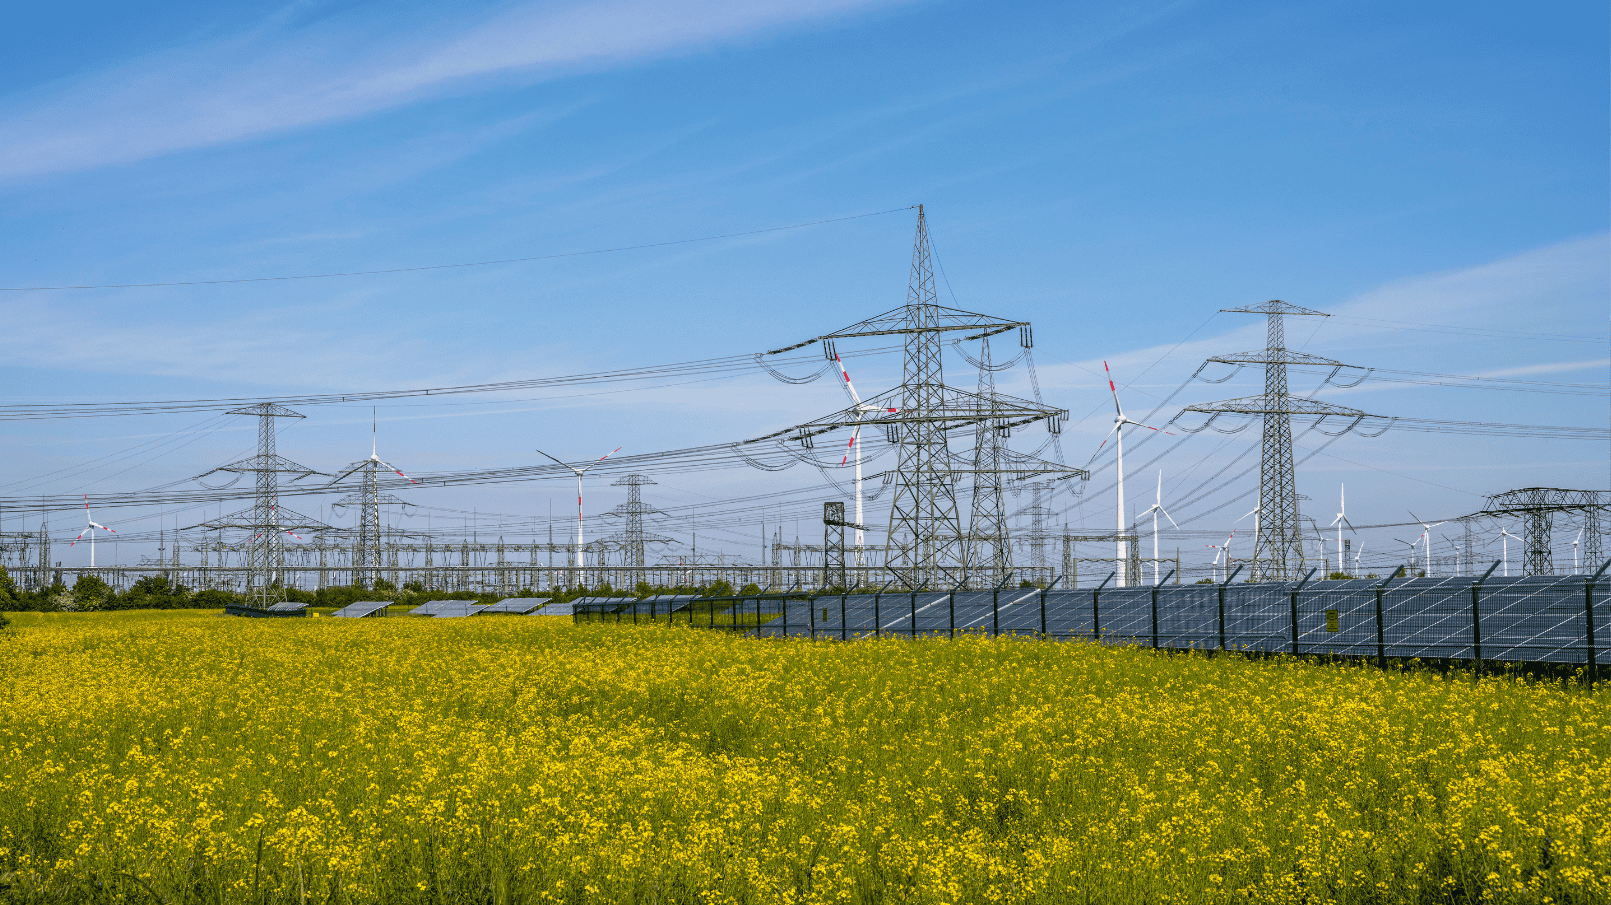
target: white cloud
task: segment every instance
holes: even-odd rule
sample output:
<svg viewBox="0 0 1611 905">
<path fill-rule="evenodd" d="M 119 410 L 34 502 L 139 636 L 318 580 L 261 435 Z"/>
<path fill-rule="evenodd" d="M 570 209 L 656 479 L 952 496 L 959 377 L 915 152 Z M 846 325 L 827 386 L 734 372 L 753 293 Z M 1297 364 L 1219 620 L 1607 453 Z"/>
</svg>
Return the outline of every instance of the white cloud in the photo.
<svg viewBox="0 0 1611 905">
<path fill-rule="evenodd" d="M 361 115 L 449 92 L 469 90 L 496 79 L 535 81 L 581 70 L 621 66 L 762 36 L 787 27 L 819 23 L 903 0 L 604 0 L 519 5 L 473 20 L 435 21 L 379 33 L 371 19 L 299 28 L 271 26 L 205 44 L 161 53 L 45 91 L 25 102 L 12 97 L 0 125 L 8 140 L 0 149 L 0 179 L 117 164 Z"/>
</svg>

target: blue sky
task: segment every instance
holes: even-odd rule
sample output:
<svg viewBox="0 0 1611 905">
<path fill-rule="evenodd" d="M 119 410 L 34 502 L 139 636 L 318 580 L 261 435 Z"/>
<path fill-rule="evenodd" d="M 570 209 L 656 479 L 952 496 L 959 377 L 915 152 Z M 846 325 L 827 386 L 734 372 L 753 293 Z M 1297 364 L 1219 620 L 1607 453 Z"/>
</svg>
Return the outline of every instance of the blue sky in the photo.
<svg viewBox="0 0 1611 905">
<path fill-rule="evenodd" d="M 20 41 L 0 63 L 0 284 L 10 287 L 160 282 L 369 270 L 532 256 L 731 233 L 925 204 L 952 304 L 1034 322 L 1041 389 L 1072 414 L 1064 451 L 1082 465 L 1110 425 L 1099 365 L 1112 362 L 1130 408 L 1148 412 L 1212 354 L 1260 347 L 1263 324 L 1215 311 L 1277 297 L 1337 316 L 1288 328 L 1305 351 L 1377 368 L 1598 385 L 1608 384 L 1608 16 L 1604 4 L 1288 3 L 638 2 L 560 3 L 37 4 L 11 13 Z M 691 360 L 770 349 L 891 309 L 904 299 L 913 217 L 905 212 L 716 242 L 519 264 L 325 280 L 137 289 L 3 292 L 3 395 L 10 402 L 253 396 L 485 382 Z M 530 465 L 535 447 L 579 459 L 619 445 L 642 452 L 751 437 L 843 404 L 826 380 L 798 389 L 758 376 L 584 398 L 492 398 L 382 406 L 381 453 L 415 471 Z M 1395 432 L 1334 442 L 1299 471 L 1310 514 L 1327 523 L 1345 480 L 1358 525 L 1473 512 L 1484 494 L 1529 485 L 1607 487 L 1606 444 Z M 203 417 L 6 423 L 4 494 L 110 492 L 153 486 L 201 472 L 251 446 L 251 425 L 238 424 L 111 465 L 81 464 L 193 426 Z M 1385 413 L 1452 420 L 1605 427 L 1605 392 L 1526 392 L 1372 383 L 1321 398 Z M 659 531 L 685 538 L 706 519 L 701 548 L 753 553 L 760 525 L 722 500 L 810 485 L 808 476 L 745 472 L 664 479 L 652 499 L 681 513 Z M 560 482 L 423 492 L 419 516 L 516 532 L 570 495 Z M 328 405 L 284 433 L 281 450 L 325 471 L 366 454 L 369 408 Z M 1188 491 L 1257 432 L 1195 439 L 1161 461 L 1167 494 Z M 1193 530 L 1164 541 L 1191 553 L 1234 520 L 1252 478 L 1176 517 Z M 1072 524 L 1111 525 L 1113 503 L 1103 474 L 1057 504 Z M 818 500 L 797 494 L 771 514 L 813 538 Z M 1256 392 L 1249 371 L 1224 385 L 1191 384 L 1175 403 Z M 898 360 L 874 355 L 856 379 L 872 390 L 897 381 Z M 119 511 L 131 536 L 194 514 Z M 1364 542 L 1384 552 L 1420 531 L 1381 529 Z M 620 501 L 602 481 L 590 510 Z M 1132 475 L 1132 501 L 1157 478 Z"/>
</svg>

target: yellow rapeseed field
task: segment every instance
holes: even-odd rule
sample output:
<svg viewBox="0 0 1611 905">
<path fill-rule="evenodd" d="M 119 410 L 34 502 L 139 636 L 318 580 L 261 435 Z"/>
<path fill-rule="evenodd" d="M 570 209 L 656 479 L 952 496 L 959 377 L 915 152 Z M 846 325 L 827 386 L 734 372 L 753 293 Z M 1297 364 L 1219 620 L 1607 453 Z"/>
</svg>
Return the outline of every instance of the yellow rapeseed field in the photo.
<svg viewBox="0 0 1611 905">
<path fill-rule="evenodd" d="M 24 614 L 0 646 L 0 900 L 24 902 L 903 902 L 1611 902 L 1611 696 L 1557 683 L 1201 656 L 1012 639 L 854 642 L 757 641 L 680 626 L 579 626 L 551 617 L 248 620 L 193 613 Z"/>
</svg>

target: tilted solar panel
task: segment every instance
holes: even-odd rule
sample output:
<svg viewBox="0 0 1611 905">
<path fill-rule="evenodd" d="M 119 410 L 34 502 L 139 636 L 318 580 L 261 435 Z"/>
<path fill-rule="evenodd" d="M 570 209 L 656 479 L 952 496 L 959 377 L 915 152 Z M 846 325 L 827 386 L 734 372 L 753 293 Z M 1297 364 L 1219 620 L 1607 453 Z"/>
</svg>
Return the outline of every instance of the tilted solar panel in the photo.
<svg viewBox="0 0 1611 905">
<path fill-rule="evenodd" d="M 488 608 L 473 601 L 442 601 L 443 606 L 435 610 L 432 614 L 434 618 L 459 618 L 472 616 L 485 611 Z"/>
<path fill-rule="evenodd" d="M 386 609 L 391 605 L 393 601 L 363 601 L 352 603 L 333 613 L 332 617 L 343 618 L 359 618 L 385 614 Z"/>
<path fill-rule="evenodd" d="M 279 613 L 296 613 L 305 610 L 309 604 L 290 601 L 284 601 L 273 605 L 268 608 L 268 612 Z"/>
<path fill-rule="evenodd" d="M 526 614 L 542 606 L 548 602 L 546 598 L 523 597 L 503 599 L 486 607 L 482 612 L 489 614 L 506 614 L 521 615 Z"/>
</svg>

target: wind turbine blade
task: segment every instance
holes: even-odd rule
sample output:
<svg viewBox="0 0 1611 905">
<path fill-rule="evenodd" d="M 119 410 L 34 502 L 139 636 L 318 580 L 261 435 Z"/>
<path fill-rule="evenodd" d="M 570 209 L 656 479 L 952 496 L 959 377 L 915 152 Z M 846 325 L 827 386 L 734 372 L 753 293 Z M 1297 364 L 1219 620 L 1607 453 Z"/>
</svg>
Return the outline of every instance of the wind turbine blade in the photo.
<svg viewBox="0 0 1611 905">
<path fill-rule="evenodd" d="M 86 528 L 81 531 L 69 545 L 70 547 L 76 544 L 77 541 L 82 538 L 85 533 L 90 531 L 93 529 L 87 526 Z"/>
<path fill-rule="evenodd" d="M 1158 511 L 1165 515 L 1166 517 L 1175 528 L 1179 529 L 1178 525 L 1166 509 L 1162 508 L 1161 504 L 1157 506 Z"/>
<path fill-rule="evenodd" d="M 848 375 L 848 372 L 836 351 L 835 353 L 835 361 L 841 372 L 844 386 L 847 390 L 855 406 L 861 406 L 861 401 L 859 395 L 855 390 L 852 382 Z"/>
<path fill-rule="evenodd" d="M 1342 520 L 1343 524 L 1352 532 L 1357 534 L 1357 531 L 1353 525 L 1343 515 Z"/>
<path fill-rule="evenodd" d="M 1116 422 L 1114 426 L 1107 434 L 1098 448 L 1093 454 L 1092 459 L 1093 461 L 1105 446 L 1106 440 L 1112 437 L 1115 432 L 1119 429 L 1120 424 Z"/>
<path fill-rule="evenodd" d="M 558 464 L 574 472 L 578 472 L 576 468 L 546 453 L 539 449 L 535 450 L 535 451 Z"/>
<path fill-rule="evenodd" d="M 848 461 L 849 456 L 859 436 L 860 424 L 858 423 L 849 442 L 844 458 L 842 459 L 841 466 L 845 465 Z"/>
<path fill-rule="evenodd" d="M 1107 361 L 1104 359 L 1104 370 L 1107 376 L 1114 402 L 1117 416 L 1121 419 L 1125 418 L 1116 391 L 1116 386 L 1112 377 Z"/>
<path fill-rule="evenodd" d="M 383 461 L 376 460 L 382 465 L 391 470 L 396 474 L 417 485 L 419 482 L 406 475 L 394 466 Z"/>
</svg>

